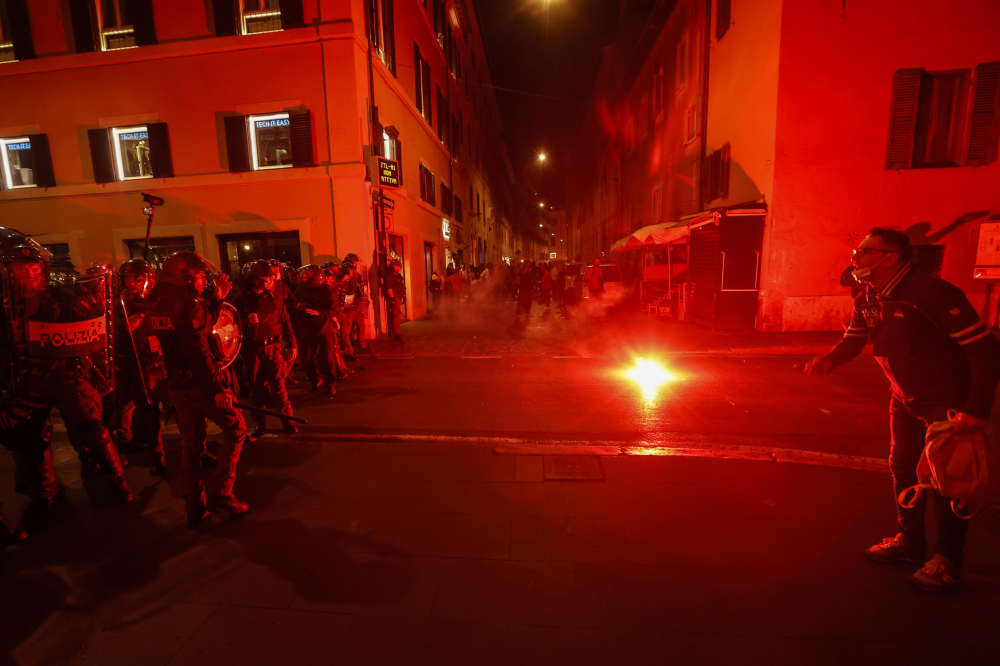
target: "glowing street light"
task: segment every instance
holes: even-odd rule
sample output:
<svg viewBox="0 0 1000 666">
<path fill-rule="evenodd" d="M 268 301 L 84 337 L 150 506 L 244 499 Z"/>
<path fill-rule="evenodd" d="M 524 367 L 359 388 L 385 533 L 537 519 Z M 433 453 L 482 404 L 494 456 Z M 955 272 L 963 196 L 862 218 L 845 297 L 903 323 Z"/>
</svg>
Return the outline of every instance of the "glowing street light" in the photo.
<svg viewBox="0 0 1000 666">
<path fill-rule="evenodd" d="M 541 203 L 540 201 L 539 206 L 541 208 L 545 207 L 544 206 L 544 203 Z"/>
<path fill-rule="evenodd" d="M 544 162 L 547 158 L 546 154 L 544 153 L 542 153 L 538 155 L 538 160 L 542 162 Z"/>
</svg>

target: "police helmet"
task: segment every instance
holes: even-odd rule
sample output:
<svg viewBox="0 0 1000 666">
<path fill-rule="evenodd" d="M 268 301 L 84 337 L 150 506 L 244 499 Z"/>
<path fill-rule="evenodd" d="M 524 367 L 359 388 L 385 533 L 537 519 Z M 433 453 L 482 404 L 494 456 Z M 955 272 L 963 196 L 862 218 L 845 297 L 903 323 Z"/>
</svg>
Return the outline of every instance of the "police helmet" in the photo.
<svg viewBox="0 0 1000 666">
<path fill-rule="evenodd" d="M 344 258 L 344 262 L 350 262 L 354 264 L 359 264 L 360 260 L 359 256 L 355 253 L 348 253 Z"/>
<path fill-rule="evenodd" d="M 342 278 L 348 275 L 352 271 L 357 269 L 354 263 L 348 259 L 345 259 L 341 264 L 339 269 L 340 277 Z"/>
<path fill-rule="evenodd" d="M 324 276 L 324 272 L 321 266 L 313 264 L 308 264 L 301 267 L 298 272 L 299 277 L 302 283 L 308 283 L 317 279 L 322 279 Z"/>
<path fill-rule="evenodd" d="M 390 262 L 389 264 L 390 268 L 397 266 L 398 266 L 402 267 L 402 263 L 400 259 L 398 258 L 393 258 Z"/>
<path fill-rule="evenodd" d="M 93 262 L 85 271 L 84 275 L 90 275 L 113 274 L 114 272 L 113 266 L 107 262 Z"/>
<path fill-rule="evenodd" d="M 22 245 L 28 244 L 28 238 L 21 232 L 8 227 L 0 227 L 0 251 L 16 247 Z"/>
<path fill-rule="evenodd" d="M 285 262 L 281 263 L 284 279 L 288 284 L 293 285 L 297 284 L 299 280 L 299 275 L 298 270 L 290 263 Z"/>
<path fill-rule="evenodd" d="M 272 265 L 268 260 L 259 259 L 244 264 L 241 270 L 241 275 L 245 286 L 263 288 L 267 280 L 272 279 L 274 276 Z"/>
<path fill-rule="evenodd" d="M 0 261 L 5 264 L 24 263 L 46 263 L 48 259 L 42 248 L 35 243 L 26 243 L 4 249 L 0 255 Z"/>
<path fill-rule="evenodd" d="M 206 259 L 196 252 L 188 250 L 181 250 L 170 255 L 164 260 L 161 271 L 160 280 L 165 283 L 181 286 L 194 287 L 194 274 L 200 272 L 208 274 L 213 272 L 214 266 Z"/>
<path fill-rule="evenodd" d="M 127 275 L 143 275 L 150 279 L 155 279 L 155 271 L 151 263 L 141 258 L 132 258 L 122 263 L 118 270 L 119 277 L 123 279 Z"/>
</svg>

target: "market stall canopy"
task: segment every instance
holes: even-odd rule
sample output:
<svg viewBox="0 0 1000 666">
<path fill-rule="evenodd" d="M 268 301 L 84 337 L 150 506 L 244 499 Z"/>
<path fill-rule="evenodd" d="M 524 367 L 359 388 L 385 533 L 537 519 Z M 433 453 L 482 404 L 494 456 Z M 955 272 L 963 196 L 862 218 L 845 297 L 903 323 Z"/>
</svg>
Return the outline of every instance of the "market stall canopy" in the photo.
<svg viewBox="0 0 1000 666">
<path fill-rule="evenodd" d="M 689 236 L 688 220 L 682 220 L 656 224 L 644 227 L 634 232 L 630 235 L 615 242 L 611 247 L 611 252 L 621 252 L 639 249 L 645 246 L 658 245 L 665 245 L 677 242 Z"/>
</svg>

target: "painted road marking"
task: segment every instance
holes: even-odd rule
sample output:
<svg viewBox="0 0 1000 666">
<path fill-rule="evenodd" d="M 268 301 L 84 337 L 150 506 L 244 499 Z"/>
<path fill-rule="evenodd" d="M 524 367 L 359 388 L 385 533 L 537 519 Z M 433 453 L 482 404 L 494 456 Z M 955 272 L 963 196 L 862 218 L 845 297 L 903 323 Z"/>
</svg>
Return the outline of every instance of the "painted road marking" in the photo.
<svg viewBox="0 0 1000 666">
<path fill-rule="evenodd" d="M 499 359 L 503 357 L 499 356 L 463 356 L 459 358 L 466 359 Z"/>
<path fill-rule="evenodd" d="M 501 455 L 556 455 L 639 456 L 645 455 L 747 460 L 793 463 L 888 473 L 888 460 L 878 458 L 772 447 L 721 445 L 714 447 L 661 440 L 603 440 L 546 440 L 523 438 L 396 434 L 362 434 L 334 433 L 324 434 L 295 435 L 292 439 L 299 441 L 365 441 L 446 443 L 492 445 L 495 453 Z"/>
</svg>

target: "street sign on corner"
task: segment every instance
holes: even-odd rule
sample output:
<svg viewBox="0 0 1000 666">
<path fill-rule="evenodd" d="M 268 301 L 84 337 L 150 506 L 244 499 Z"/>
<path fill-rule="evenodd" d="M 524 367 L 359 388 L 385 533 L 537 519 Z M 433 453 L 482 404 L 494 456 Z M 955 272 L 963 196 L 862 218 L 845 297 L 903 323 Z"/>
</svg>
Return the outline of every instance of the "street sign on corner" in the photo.
<svg viewBox="0 0 1000 666">
<path fill-rule="evenodd" d="M 376 167 L 378 187 L 397 189 L 400 187 L 399 180 L 399 162 L 395 160 L 391 160 L 378 156 L 376 158 Z"/>
</svg>

